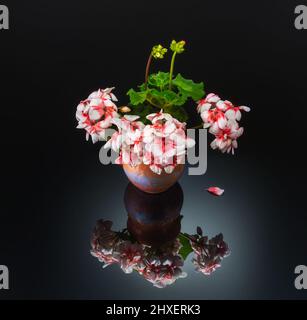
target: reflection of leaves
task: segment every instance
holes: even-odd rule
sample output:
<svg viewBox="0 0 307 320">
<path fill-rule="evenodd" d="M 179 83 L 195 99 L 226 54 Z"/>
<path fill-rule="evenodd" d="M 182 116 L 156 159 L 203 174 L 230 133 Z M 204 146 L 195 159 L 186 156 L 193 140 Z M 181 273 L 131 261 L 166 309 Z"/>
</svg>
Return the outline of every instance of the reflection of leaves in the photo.
<svg viewBox="0 0 307 320">
<path fill-rule="evenodd" d="M 185 260 L 192 251 L 193 253 L 193 250 L 190 243 L 189 239 L 183 234 L 179 234 L 178 238 L 182 246 L 179 252 L 179 253 L 182 257 Z"/>
</svg>

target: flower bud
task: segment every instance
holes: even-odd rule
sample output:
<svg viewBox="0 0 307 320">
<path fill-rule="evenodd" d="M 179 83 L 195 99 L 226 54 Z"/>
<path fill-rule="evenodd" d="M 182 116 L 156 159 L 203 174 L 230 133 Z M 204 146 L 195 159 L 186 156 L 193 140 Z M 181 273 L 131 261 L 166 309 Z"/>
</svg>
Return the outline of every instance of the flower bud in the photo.
<svg viewBox="0 0 307 320">
<path fill-rule="evenodd" d="M 121 107 L 120 107 L 119 111 L 123 113 L 128 113 L 132 110 L 127 106 L 123 106 Z"/>
<path fill-rule="evenodd" d="M 174 39 L 171 43 L 170 48 L 172 51 L 180 54 L 181 53 L 185 50 L 184 47 L 186 43 L 186 42 L 182 40 L 183 41 L 176 42 Z"/>
<path fill-rule="evenodd" d="M 165 54 L 166 54 L 167 50 L 167 49 L 163 47 L 163 46 L 159 44 L 159 45 L 154 46 L 152 49 L 152 56 L 156 59 L 163 59 Z"/>
</svg>

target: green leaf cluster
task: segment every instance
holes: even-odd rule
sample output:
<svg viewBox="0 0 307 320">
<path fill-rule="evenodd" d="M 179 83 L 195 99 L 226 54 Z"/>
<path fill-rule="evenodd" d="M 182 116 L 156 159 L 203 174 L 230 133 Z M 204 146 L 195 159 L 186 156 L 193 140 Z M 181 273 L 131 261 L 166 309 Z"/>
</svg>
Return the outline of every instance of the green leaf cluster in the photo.
<svg viewBox="0 0 307 320">
<path fill-rule="evenodd" d="M 171 91 L 169 88 L 169 82 L 170 72 L 159 72 L 149 76 L 147 85 L 143 84 L 138 87 L 138 90 L 130 89 L 127 93 L 130 99 L 130 103 L 129 105 L 134 113 L 140 115 L 138 112 L 142 110 L 142 114 L 151 111 L 154 112 L 150 107 L 162 109 L 180 121 L 183 122 L 187 120 L 187 113 L 183 107 L 189 99 L 196 101 L 200 100 L 205 95 L 203 82 L 196 83 L 192 80 L 185 79 L 181 74 L 178 74 L 172 81 Z M 146 112 L 143 109 L 147 110 Z M 135 108 L 140 107 L 142 108 Z"/>
</svg>

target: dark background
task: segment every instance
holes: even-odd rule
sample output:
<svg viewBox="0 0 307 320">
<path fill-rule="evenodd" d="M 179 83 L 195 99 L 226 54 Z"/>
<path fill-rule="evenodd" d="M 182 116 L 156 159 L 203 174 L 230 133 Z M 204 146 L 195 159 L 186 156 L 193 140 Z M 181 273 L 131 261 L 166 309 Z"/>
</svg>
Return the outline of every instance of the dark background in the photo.
<svg viewBox="0 0 307 320">
<path fill-rule="evenodd" d="M 264 299 L 307 298 L 306 292 L 294 289 L 294 266 L 307 263 L 307 253 L 305 194 L 307 70 L 307 30 L 296 30 L 294 26 L 294 7 L 307 1 L 225 1 L 71 1 L 7 1 L 0 2 L 10 8 L 10 31 L 0 30 L 1 102 L 1 169 L 0 263 L 8 266 L 11 273 L 11 290 L 0 292 L 0 299 L 16 298 L 115 299 L 195 299 Z M 192 272 L 192 266 L 188 267 L 189 277 L 164 290 L 156 289 L 136 275 L 127 276 L 115 267 L 103 270 L 98 262 L 89 255 L 89 239 L 96 220 L 105 217 L 113 220 L 118 229 L 125 227 L 126 215 L 122 200 L 127 181 L 119 166 L 101 166 L 98 159 L 99 145 L 85 142 L 84 133 L 76 130 L 75 109 L 79 101 L 96 89 L 114 86 L 121 105 L 127 104 L 126 90 L 142 82 L 147 56 L 153 44 L 160 43 L 167 45 L 172 39 L 187 40 L 186 52 L 178 57 L 175 68 L 188 78 L 204 82 L 207 93 L 216 92 L 223 98 L 253 108 L 242 120 L 246 130 L 236 156 L 223 155 L 213 151 L 209 151 L 208 170 L 204 176 L 184 176 L 180 182 L 185 194 L 183 227 L 185 232 L 194 232 L 196 225 L 200 225 L 212 236 L 222 231 L 233 252 L 209 279 Z M 210 184 L 224 187 L 226 191 L 222 198 L 213 198 L 204 191 Z M 162 62 L 152 69 L 167 66 Z"/>
</svg>

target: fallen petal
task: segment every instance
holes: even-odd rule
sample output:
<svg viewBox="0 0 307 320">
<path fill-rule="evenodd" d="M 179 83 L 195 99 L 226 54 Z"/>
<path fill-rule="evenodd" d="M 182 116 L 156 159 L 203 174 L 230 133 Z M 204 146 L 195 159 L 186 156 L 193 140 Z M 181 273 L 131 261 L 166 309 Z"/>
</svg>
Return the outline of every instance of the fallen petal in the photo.
<svg viewBox="0 0 307 320">
<path fill-rule="evenodd" d="M 208 192 L 217 196 L 221 196 L 224 192 L 224 189 L 222 189 L 218 187 L 209 187 L 207 190 Z"/>
</svg>

